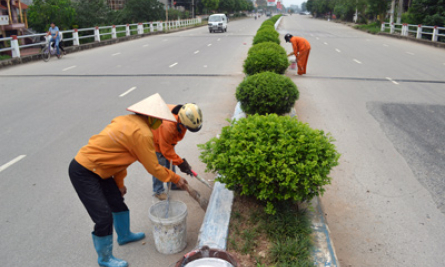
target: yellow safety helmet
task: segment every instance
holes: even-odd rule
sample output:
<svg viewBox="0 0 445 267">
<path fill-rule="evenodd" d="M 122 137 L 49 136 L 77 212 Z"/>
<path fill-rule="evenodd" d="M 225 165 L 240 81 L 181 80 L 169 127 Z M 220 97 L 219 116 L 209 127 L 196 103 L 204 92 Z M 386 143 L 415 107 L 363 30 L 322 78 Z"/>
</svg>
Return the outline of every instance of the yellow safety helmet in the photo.
<svg viewBox="0 0 445 267">
<path fill-rule="evenodd" d="M 199 107 L 195 104 L 191 103 L 188 103 L 183 105 L 180 109 L 178 113 L 179 119 L 181 124 L 185 126 L 189 131 L 193 132 L 197 132 L 201 129 L 202 125 L 203 118 L 202 113 Z"/>
</svg>

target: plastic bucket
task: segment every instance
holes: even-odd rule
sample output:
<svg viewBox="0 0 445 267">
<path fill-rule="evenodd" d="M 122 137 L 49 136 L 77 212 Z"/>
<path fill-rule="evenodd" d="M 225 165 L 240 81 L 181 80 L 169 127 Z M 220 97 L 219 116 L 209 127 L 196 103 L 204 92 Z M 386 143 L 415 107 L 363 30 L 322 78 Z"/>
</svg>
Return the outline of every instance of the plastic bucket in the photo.
<svg viewBox="0 0 445 267">
<path fill-rule="evenodd" d="M 166 201 L 161 201 L 151 206 L 149 210 L 149 218 L 153 225 L 153 235 L 155 242 L 156 249 L 161 253 L 166 254 L 173 254 L 182 251 L 187 245 L 186 238 L 187 240 L 187 227 L 186 220 L 188 212 L 187 211 L 187 207 L 185 203 L 178 201 L 170 201 L 169 206 Z M 166 217 L 167 209 L 167 205 L 169 207 L 168 217 Z"/>
<path fill-rule="evenodd" d="M 184 267 L 233 267 L 233 265 L 228 262 L 221 259 L 215 258 L 202 258 L 189 263 Z"/>
</svg>

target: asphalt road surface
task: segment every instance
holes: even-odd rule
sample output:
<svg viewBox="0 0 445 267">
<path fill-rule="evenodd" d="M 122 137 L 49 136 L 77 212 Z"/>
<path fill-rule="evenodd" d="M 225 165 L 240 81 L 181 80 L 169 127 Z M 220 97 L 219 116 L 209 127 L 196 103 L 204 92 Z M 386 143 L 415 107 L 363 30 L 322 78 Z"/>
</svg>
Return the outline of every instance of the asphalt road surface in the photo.
<svg viewBox="0 0 445 267">
<path fill-rule="evenodd" d="M 91 136 L 98 133 L 116 116 L 127 114 L 126 107 L 158 92 L 167 103 L 195 102 L 203 109 L 204 122 L 203 129 L 197 133 L 189 133 L 177 147 L 178 154 L 186 158 L 196 172 L 213 181 L 214 175 L 204 173 L 205 166 L 199 161 L 197 144 L 203 143 L 216 136 L 232 115 L 235 107 L 235 88 L 243 80 L 242 64 L 255 33 L 261 22 L 253 19 L 229 22 L 227 33 L 209 33 L 206 26 L 170 34 L 152 36 L 131 41 L 70 54 L 58 60 L 54 57 L 47 63 L 41 61 L 0 70 L 0 148 L 0 187 L 3 191 L 0 195 L 0 261 L 2 266 L 97 266 L 97 257 L 91 238 L 93 224 L 68 179 L 68 165 L 79 149 L 86 144 Z M 162 255 L 156 251 L 151 233 L 148 209 L 156 200 L 152 195 L 151 177 L 138 162 L 130 167 L 125 183 L 128 189 L 126 200 L 131 212 L 131 230 L 147 233 L 146 243 L 138 242 L 119 247 L 115 241 L 114 255 L 128 261 L 131 266 L 171 266 L 185 253 L 195 248 L 199 229 L 205 212 L 184 192 L 172 192 L 172 199 L 184 201 L 188 207 L 188 246 L 183 252 L 173 255 Z M 206 196 L 210 196 L 210 190 L 195 180 L 188 178 L 191 185 Z"/>
<path fill-rule="evenodd" d="M 332 185 L 328 187 L 322 201 L 327 220 L 341 266 L 365 267 L 370 266 L 445 266 L 445 205 L 445 50 L 411 42 L 363 33 L 341 24 L 314 19 L 308 16 L 293 15 L 285 17 L 279 29 L 281 34 L 289 33 L 305 37 L 311 44 L 307 75 L 296 77 L 294 73 L 288 73 L 300 90 L 300 98 L 297 102 L 296 108 L 299 119 L 308 122 L 312 127 L 319 128 L 331 133 L 341 154 L 340 164 L 332 173 Z M 289 53 L 291 49 L 289 44 L 282 43 Z"/>
<path fill-rule="evenodd" d="M 227 34 L 209 34 L 206 27 L 165 35 L 159 35 L 71 54 L 59 60 L 51 59 L 49 63 L 37 62 L 0 70 L 0 133 L 0 185 L 2 189 L 0 196 L 0 255 L 3 266 L 94 266 L 97 259 L 91 240 L 92 223 L 69 182 L 67 170 L 70 161 L 91 135 L 96 134 L 116 116 L 126 114 L 125 108 L 158 91 L 168 103 L 196 102 L 203 109 L 205 125 L 198 134 L 189 133 L 177 147 L 178 154 L 186 158 L 198 173 L 203 173 L 204 165 L 198 160 L 199 152 L 196 146 L 215 136 L 233 113 L 236 102 L 234 95 L 235 88 L 243 78 L 242 65 L 253 36 L 264 18 L 230 22 Z M 312 45 L 307 76 L 297 76 L 292 72 L 288 73 L 300 89 L 300 98 L 296 104 L 298 117 L 312 126 L 330 132 L 337 140 L 336 144 L 342 156 L 341 163 L 332 173 L 333 180 L 322 200 L 334 243 L 342 266 L 444 266 L 445 229 L 443 207 L 443 171 L 444 139 L 443 123 L 445 95 L 445 54 L 443 50 L 410 42 L 362 33 L 343 25 L 313 19 L 308 16 L 293 15 L 284 18 L 279 30 L 281 34 L 288 32 L 307 38 Z M 151 178 L 137 162 L 130 167 L 126 183 L 128 190 L 126 201 L 131 211 L 132 230 L 147 232 L 146 245 L 138 242 L 120 247 L 115 243 L 114 255 L 128 261 L 133 266 L 172 266 L 183 253 L 165 256 L 156 252 L 151 235 L 147 209 L 156 201 L 152 196 Z M 172 197 L 188 204 L 188 245 L 184 253 L 194 248 L 199 228 L 204 214 L 185 192 L 174 192 Z M 189 177 L 190 183 L 207 195 L 211 192 Z M 290 44 L 281 44 L 290 52 Z M 205 174 L 206 179 L 213 179 L 212 174 Z"/>
</svg>

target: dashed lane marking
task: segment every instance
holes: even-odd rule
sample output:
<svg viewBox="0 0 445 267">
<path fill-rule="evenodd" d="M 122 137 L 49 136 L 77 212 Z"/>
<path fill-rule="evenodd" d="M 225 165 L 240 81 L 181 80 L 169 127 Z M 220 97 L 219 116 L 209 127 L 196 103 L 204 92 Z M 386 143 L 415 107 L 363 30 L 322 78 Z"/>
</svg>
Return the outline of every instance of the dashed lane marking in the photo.
<svg viewBox="0 0 445 267">
<path fill-rule="evenodd" d="M 17 157 L 5 164 L 1 166 L 0 167 L 0 172 L 4 171 L 4 170 L 21 160 L 25 157 L 27 156 L 25 155 L 21 155 Z"/>
<path fill-rule="evenodd" d="M 386 79 L 390 81 L 394 84 L 398 85 L 399 83 L 395 81 L 391 78 L 390 77 L 386 77 Z"/>
<path fill-rule="evenodd" d="M 195 54 L 199 53 L 199 49 L 198 51 L 195 51 L 194 54 Z"/>
<path fill-rule="evenodd" d="M 328 43 L 326 42 L 323 43 L 326 45 L 328 45 Z"/>
<path fill-rule="evenodd" d="M 171 68 L 177 65 L 178 63 L 177 62 L 169 66 Z"/>
<path fill-rule="evenodd" d="M 390 46 L 386 44 L 382 44 L 384 45 L 383 46 L 388 47 Z"/>
<path fill-rule="evenodd" d="M 149 45 L 150 44 L 147 44 L 143 45 L 143 47 L 148 47 Z"/>
<path fill-rule="evenodd" d="M 138 87 L 133 87 L 131 88 L 125 92 L 118 96 L 121 97 L 122 97 L 128 94 L 137 88 Z"/>
<path fill-rule="evenodd" d="M 360 60 L 354 59 L 352 60 L 359 64 L 362 64 L 362 62 L 358 61 Z"/>
<path fill-rule="evenodd" d="M 118 53 L 112 54 L 112 56 L 120 55 L 121 53 L 119 51 Z"/>
<path fill-rule="evenodd" d="M 208 44 L 209 48 L 212 44 Z"/>
<path fill-rule="evenodd" d="M 410 55 L 416 55 L 414 53 L 410 52 L 405 52 Z"/>
<path fill-rule="evenodd" d="M 340 53 L 342 52 L 338 49 L 334 49 L 339 53 Z"/>
<path fill-rule="evenodd" d="M 62 71 L 67 71 L 72 69 L 76 67 L 76 65 L 74 65 L 63 69 Z"/>
</svg>

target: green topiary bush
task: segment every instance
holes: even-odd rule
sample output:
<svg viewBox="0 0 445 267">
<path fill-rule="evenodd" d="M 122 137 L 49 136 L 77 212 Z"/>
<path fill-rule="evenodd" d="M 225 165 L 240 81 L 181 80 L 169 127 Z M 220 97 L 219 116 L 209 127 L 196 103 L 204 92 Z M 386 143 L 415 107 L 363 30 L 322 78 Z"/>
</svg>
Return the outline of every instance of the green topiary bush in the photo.
<svg viewBox="0 0 445 267">
<path fill-rule="evenodd" d="M 279 33 L 274 29 L 267 28 L 263 28 L 258 30 L 256 35 L 261 35 L 267 33 L 267 34 L 270 33 L 274 34 L 278 40 L 279 38 Z"/>
<path fill-rule="evenodd" d="M 267 203 L 266 212 L 274 215 L 277 203 L 284 201 L 305 201 L 321 194 L 326 190 L 322 187 L 330 183 L 332 179 L 328 176 L 332 168 L 338 165 L 339 155 L 333 143 L 334 139 L 329 134 L 325 135 L 322 130 L 312 129 L 309 125 L 287 116 L 279 116 L 274 113 L 266 116 L 256 115 L 231 122 L 231 125 L 223 128 L 219 138 L 213 138 L 204 144 L 198 145 L 201 150 L 200 160 L 207 164 L 206 171 L 217 171 L 220 175 L 216 180 L 225 184 L 228 189 L 235 190 L 242 195 L 251 196 Z"/>
<path fill-rule="evenodd" d="M 262 72 L 269 71 L 274 72 L 280 74 L 284 74 L 286 70 L 289 66 L 289 62 L 285 50 L 281 46 L 275 43 L 271 42 L 263 42 L 252 47 L 256 48 L 250 48 L 254 51 L 250 52 L 248 56 L 244 62 L 244 71 L 247 75 L 251 75 Z M 263 45 L 257 48 L 256 46 L 261 45 Z"/>
<path fill-rule="evenodd" d="M 296 101 L 299 97 L 299 92 L 296 85 L 292 81 L 291 79 L 285 76 L 270 72 L 262 72 L 248 77 L 238 85 L 236 92 L 236 98 L 241 103 L 241 107 L 244 112 L 248 114 L 257 114 L 264 115 L 274 113 L 281 115 L 290 112 Z"/>
<path fill-rule="evenodd" d="M 261 26 L 268 25 L 272 26 L 273 28 L 275 24 L 275 23 L 269 19 L 269 20 L 264 21 Z"/>
<path fill-rule="evenodd" d="M 282 15 L 276 15 L 270 18 L 270 20 L 272 20 L 275 24 L 281 16 Z"/>
<path fill-rule="evenodd" d="M 268 25 L 264 25 L 260 27 L 257 31 L 257 33 L 262 30 L 266 30 L 264 29 L 275 31 L 275 30 L 274 26 Z"/>
<path fill-rule="evenodd" d="M 279 44 L 280 44 L 280 41 L 277 35 L 276 30 L 275 32 L 271 31 L 266 31 L 264 30 L 256 34 L 253 40 L 253 45 L 255 45 L 264 42 L 273 42 Z"/>
</svg>

